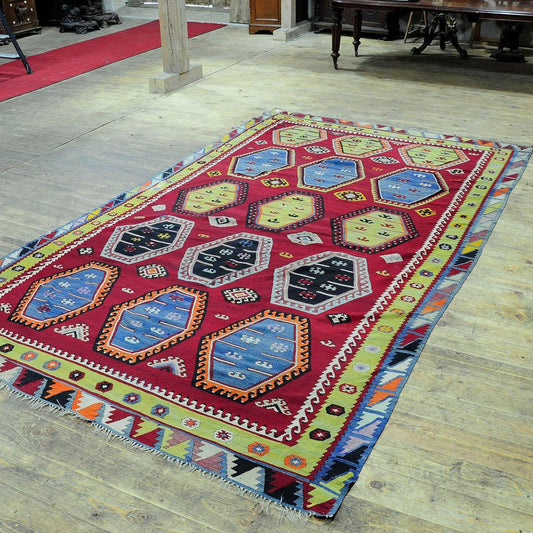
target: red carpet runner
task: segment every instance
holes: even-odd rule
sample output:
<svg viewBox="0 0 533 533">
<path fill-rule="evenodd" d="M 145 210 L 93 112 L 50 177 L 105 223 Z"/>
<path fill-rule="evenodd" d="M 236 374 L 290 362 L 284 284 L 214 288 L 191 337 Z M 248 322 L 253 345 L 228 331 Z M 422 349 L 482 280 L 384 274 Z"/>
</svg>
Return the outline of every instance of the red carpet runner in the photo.
<svg viewBox="0 0 533 533">
<path fill-rule="evenodd" d="M 133 28 L 64 47 L 27 58 L 34 74 L 28 76 L 21 61 L 17 60 L 0 66 L 0 102 L 15 97 L 124 59 L 152 50 L 161 46 L 159 20 Z M 221 24 L 188 22 L 188 29 L 189 39 L 225 26 Z"/>
</svg>

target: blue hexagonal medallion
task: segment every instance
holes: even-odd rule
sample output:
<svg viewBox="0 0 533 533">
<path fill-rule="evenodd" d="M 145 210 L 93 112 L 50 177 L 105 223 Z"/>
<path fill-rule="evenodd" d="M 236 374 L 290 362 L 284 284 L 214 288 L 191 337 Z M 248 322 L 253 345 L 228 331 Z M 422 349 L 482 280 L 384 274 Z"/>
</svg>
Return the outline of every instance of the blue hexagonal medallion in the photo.
<svg viewBox="0 0 533 533">
<path fill-rule="evenodd" d="M 362 169 L 358 165 L 358 161 L 336 157 L 331 157 L 299 168 L 299 185 L 302 187 L 325 190 L 332 189 L 363 179 Z"/>
<path fill-rule="evenodd" d="M 294 154 L 293 150 L 281 148 L 271 148 L 244 155 L 237 156 L 233 159 L 229 174 L 234 176 L 245 177 L 254 179 L 265 175 L 277 170 L 292 166 L 294 158 Z"/>
<path fill-rule="evenodd" d="M 448 187 L 442 178 L 438 173 L 418 170 L 408 169 L 382 177 L 376 178 L 372 181 L 372 188 L 374 197 L 376 201 L 389 204 L 408 207 L 413 207 L 418 206 L 435 199 L 448 193 Z"/>
<path fill-rule="evenodd" d="M 113 306 L 101 331 L 94 345 L 95 350 L 111 357 L 130 363 L 136 363 L 179 343 L 192 336 L 201 325 L 206 309 L 208 293 L 194 289 L 176 285 L 153 291 L 132 300 Z"/>
<path fill-rule="evenodd" d="M 309 324 L 307 319 L 290 314 L 286 314 L 269 310 L 264 310 L 250 317 L 204 337 L 201 341 L 195 376 L 193 382 L 196 387 L 241 403 L 245 403 L 281 386 L 309 370 Z"/>
</svg>

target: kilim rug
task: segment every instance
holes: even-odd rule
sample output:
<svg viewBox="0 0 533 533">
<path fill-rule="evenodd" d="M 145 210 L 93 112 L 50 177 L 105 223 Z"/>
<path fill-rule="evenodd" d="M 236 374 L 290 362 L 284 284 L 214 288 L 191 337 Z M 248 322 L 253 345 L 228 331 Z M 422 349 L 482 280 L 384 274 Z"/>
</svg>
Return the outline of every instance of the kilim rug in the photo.
<svg viewBox="0 0 533 533">
<path fill-rule="evenodd" d="M 34 73 L 28 76 L 21 61 L 17 60 L 0 65 L 0 101 L 15 97 L 116 62 L 161 47 L 159 20 L 125 30 L 108 34 L 36 55 L 26 57 Z M 189 22 L 187 26 L 189 39 L 225 26 L 222 24 Z M 19 43 L 24 51 L 24 44 L 22 39 Z"/>
<path fill-rule="evenodd" d="M 0 274 L 0 381 L 14 391 L 81 416 L 114 435 L 183 462 L 293 510 L 323 516 L 334 515 L 357 476 L 383 428 L 433 326 L 470 271 L 531 155 L 531 148 L 274 111 L 234 129 L 219 143 L 209 146 L 89 214 L 31 242 L 2 260 Z"/>
</svg>

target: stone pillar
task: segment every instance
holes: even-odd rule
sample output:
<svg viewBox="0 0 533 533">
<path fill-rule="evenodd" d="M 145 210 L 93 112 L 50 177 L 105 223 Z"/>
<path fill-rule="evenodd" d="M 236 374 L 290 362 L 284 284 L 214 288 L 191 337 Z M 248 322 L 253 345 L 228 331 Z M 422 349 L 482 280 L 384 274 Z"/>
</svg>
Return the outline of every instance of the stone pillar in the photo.
<svg viewBox="0 0 533 533">
<path fill-rule="evenodd" d="M 311 29 L 311 20 L 305 20 L 297 24 L 296 21 L 296 0 L 281 0 L 281 27 L 273 31 L 273 40 L 284 41 L 298 37 L 305 33 L 309 32 Z"/>
<path fill-rule="evenodd" d="M 159 14 L 162 50 L 163 72 L 149 79 L 150 92 L 161 93 L 166 93 L 202 78 L 202 65 L 189 65 L 187 18 L 185 0 L 159 0 Z"/>
</svg>

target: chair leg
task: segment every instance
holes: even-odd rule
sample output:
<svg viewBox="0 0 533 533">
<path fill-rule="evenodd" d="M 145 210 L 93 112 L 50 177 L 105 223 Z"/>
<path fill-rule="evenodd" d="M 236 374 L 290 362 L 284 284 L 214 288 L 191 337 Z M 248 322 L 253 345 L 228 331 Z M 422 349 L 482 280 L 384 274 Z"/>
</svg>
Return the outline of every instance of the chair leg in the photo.
<svg viewBox="0 0 533 533">
<path fill-rule="evenodd" d="M 409 16 L 405 32 L 404 37 L 404 43 L 406 43 L 409 33 L 410 28 L 412 23 L 412 20 L 414 12 L 412 10 L 409 15 Z M 425 11 L 424 14 L 425 16 Z"/>
</svg>

